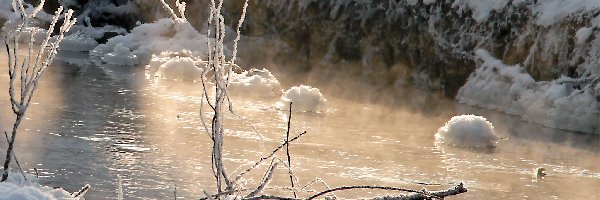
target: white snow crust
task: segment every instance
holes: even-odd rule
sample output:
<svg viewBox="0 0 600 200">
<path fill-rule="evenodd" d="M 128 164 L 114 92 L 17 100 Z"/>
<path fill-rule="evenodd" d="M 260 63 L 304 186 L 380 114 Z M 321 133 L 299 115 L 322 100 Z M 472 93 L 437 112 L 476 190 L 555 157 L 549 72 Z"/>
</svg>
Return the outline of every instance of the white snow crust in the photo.
<svg viewBox="0 0 600 200">
<path fill-rule="evenodd" d="M 305 85 L 301 85 L 299 86 L 295 86 L 286 91 L 282 96 L 280 101 L 276 105 L 277 109 L 285 110 L 289 109 L 289 101 L 293 102 L 292 109 L 293 111 L 302 112 L 310 112 L 323 113 L 328 112 L 328 103 L 327 101 L 318 88 L 313 87 Z"/>
<path fill-rule="evenodd" d="M 600 8 L 600 1 L 596 0 L 538 0 L 536 4 L 528 8 L 536 15 L 535 24 L 543 26 L 549 26 L 555 24 L 556 22 L 568 17 L 578 16 L 584 13 Z M 456 9 L 459 14 L 461 14 L 468 10 L 472 11 L 472 18 L 479 22 L 487 21 L 493 11 L 499 11 L 508 5 L 510 0 L 453 0 L 452 8 Z M 512 0 L 511 5 L 517 5 L 526 1 L 525 0 Z M 430 0 L 422 0 L 427 5 L 433 2 Z"/>
<path fill-rule="evenodd" d="M 208 38 L 204 35 L 197 32 L 195 28 L 188 22 L 183 20 L 178 19 L 174 20 L 169 18 L 164 18 L 152 23 L 143 24 L 134 28 L 129 34 L 122 36 L 117 36 L 108 40 L 106 44 L 100 44 L 89 54 L 94 58 L 99 58 L 103 61 L 106 61 L 104 56 L 117 50 L 116 46 L 120 44 L 129 49 L 132 54 L 136 56 L 138 60 L 133 63 L 123 60 L 118 60 L 127 62 L 119 64 L 125 65 L 144 64 L 149 62 L 153 54 L 159 54 L 166 51 L 175 52 L 179 52 L 185 50 L 191 52 L 195 56 L 200 56 L 205 54 L 207 47 Z"/>
<path fill-rule="evenodd" d="M 437 133 L 435 135 L 436 140 L 442 143 L 452 145 L 464 147 L 486 148 L 493 147 L 498 139 L 494 131 L 494 126 L 485 118 L 481 116 L 471 115 L 461 115 L 452 117 L 443 127 L 439 128 Z"/>
<path fill-rule="evenodd" d="M 4 182 L 0 182 L 0 200 L 52 200 L 75 199 L 79 198 L 73 198 L 70 193 L 60 188 L 56 189 L 47 186 L 43 186 L 38 183 L 36 178 L 30 175 L 26 175 L 27 177 L 27 181 L 23 178 L 22 174 L 18 173 L 9 173 L 9 178 Z"/>
<path fill-rule="evenodd" d="M 232 94 L 245 96 L 250 97 L 274 97 L 282 94 L 282 90 L 279 82 L 271 72 L 266 69 L 251 69 L 238 74 L 233 72 L 230 78 L 230 83 L 228 89 Z"/>
</svg>

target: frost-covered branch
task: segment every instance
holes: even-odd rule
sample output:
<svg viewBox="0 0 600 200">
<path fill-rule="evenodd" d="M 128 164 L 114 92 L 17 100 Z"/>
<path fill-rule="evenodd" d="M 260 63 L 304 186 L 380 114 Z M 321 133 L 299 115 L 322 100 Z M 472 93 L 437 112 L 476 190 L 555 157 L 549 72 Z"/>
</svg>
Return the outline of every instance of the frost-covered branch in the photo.
<svg viewBox="0 0 600 200">
<path fill-rule="evenodd" d="M 415 190 L 400 188 L 393 187 L 371 186 L 346 186 L 335 188 L 320 192 L 306 199 L 309 200 L 314 199 L 320 196 L 336 191 L 350 190 L 357 189 L 369 189 L 382 190 L 393 191 L 410 192 L 415 194 L 407 195 L 396 196 L 376 197 L 370 199 L 377 200 L 385 199 L 388 200 L 409 200 L 436 199 L 442 199 L 448 196 L 457 195 L 468 191 L 464 188 L 463 183 L 461 183 L 454 187 L 447 190 L 431 192 L 425 191 L 426 190 L 420 191 Z"/>
<path fill-rule="evenodd" d="M 275 169 L 277 168 L 278 162 L 274 161 L 273 161 L 264 176 L 263 179 L 259 185 L 256 189 L 246 196 L 246 198 L 253 197 L 257 195 L 262 192 L 265 187 L 269 184 L 272 179 Z"/>
<path fill-rule="evenodd" d="M 52 62 L 65 33 L 66 33 L 76 21 L 72 18 L 73 12 L 71 9 L 63 13 L 63 8 L 59 7 L 54 16 L 46 33 L 46 37 L 39 47 L 34 47 L 34 31 L 29 31 L 29 37 L 27 53 L 22 60 L 19 59 L 19 38 L 30 29 L 31 20 L 41 11 L 45 1 L 44 0 L 28 14 L 24 8 L 24 4 L 23 0 L 12 0 L 13 10 L 20 13 L 21 18 L 19 19 L 21 22 L 16 29 L 6 35 L 4 41 L 8 56 L 9 86 L 9 93 L 12 110 L 16 117 L 11 134 L 3 167 L 3 171 L 1 181 L 5 181 L 8 177 L 9 166 L 12 159 L 13 150 L 18 128 L 30 104 L 35 91 L 41 78 L 46 70 Z M 54 41 L 50 42 L 54 28 L 58 21 L 61 15 L 63 15 L 64 20 Z M 15 83 L 18 76 L 18 84 Z M 14 90 L 18 87 L 18 93 Z M 36 53 L 34 48 L 38 48 Z"/>
<path fill-rule="evenodd" d="M 164 9 L 168 11 L 171 16 L 171 17 L 173 20 L 178 19 L 179 19 L 179 18 L 174 11 L 164 0 L 160 0 L 160 1 L 162 4 Z"/>
</svg>

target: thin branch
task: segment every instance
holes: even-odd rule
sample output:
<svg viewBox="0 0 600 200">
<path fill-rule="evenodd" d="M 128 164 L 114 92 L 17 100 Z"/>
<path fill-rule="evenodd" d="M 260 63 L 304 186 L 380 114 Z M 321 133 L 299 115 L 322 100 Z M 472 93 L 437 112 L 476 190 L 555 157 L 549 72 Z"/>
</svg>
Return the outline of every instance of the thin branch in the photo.
<svg viewBox="0 0 600 200">
<path fill-rule="evenodd" d="M 163 8 L 167 11 L 168 11 L 171 16 L 173 20 L 178 19 L 180 18 L 175 14 L 175 13 L 173 9 L 163 0 L 160 0 L 161 4 L 162 2 Z"/>
<path fill-rule="evenodd" d="M 331 188 L 325 181 L 319 178 L 316 178 L 316 179 L 308 183 L 304 186 L 299 190 L 303 191 L 307 189 L 304 189 L 314 184 L 315 183 L 320 183 L 324 185 L 329 191 Z M 334 194 L 336 193 L 331 192 L 332 195 L 337 199 L 336 195 Z"/>
<path fill-rule="evenodd" d="M 241 34 L 240 33 L 240 29 L 245 19 L 247 9 L 249 0 L 245 0 L 240 18 L 238 22 L 238 25 L 236 31 L 236 37 L 234 40 L 232 57 L 230 63 L 234 64 L 236 59 L 237 53 L 237 46 L 240 39 Z"/>
<path fill-rule="evenodd" d="M 249 172 L 264 161 L 272 157 L 275 153 L 283 148 L 287 144 L 296 140 L 308 132 L 305 131 L 303 132 L 291 139 L 285 142 L 276 148 L 268 155 L 264 157 L 260 158 L 260 160 L 255 163 L 249 168 L 245 170 L 245 171 L 241 173 L 235 178 L 235 182 L 236 182 L 243 177 L 242 176 Z"/>
<path fill-rule="evenodd" d="M 229 97 L 228 93 L 224 94 L 226 95 L 227 101 L 229 105 L 228 106 L 230 113 L 239 120 L 243 123 L 244 123 L 251 127 L 255 133 L 259 136 L 261 143 L 261 147 L 263 144 L 263 142 L 262 142 L 264 139 L 262 135 L 254 125 L 255 124 L 253 124 L 242 117 L 236 113 L 235 113 L 233 109 L 233 105 Z"/>
<path fill-rule="evenodd" d="M 294 183 L 291 168 L 291 158 L 289 150 L 289 143 L 287 143 L 287 141 L 289 141 L 290 130 L 291 126 L 292 108 L 292 101 L 290 101 L 289 109 L 289 113 L 287 127 L 286 136 L 286 150 L 288 166 L 290 169 L 288 170 L 290 177 L 291 187 L 294 188 Z M 293 192 L 294 198 L 297 198 L 297 195 L 295 191 Z"/>
<path fill-rule="evenodd" d="M 245 197 L 248 198 L 253 197 L 263 191 L 263 190 L 269 183 L 272 179 L 272 177 L 276 168 L 277 168 L 278 162 L 272 161 L 272 162 L 268 170 L 266 171 L 264 177 L 263 175 L 263 179 L 257 188 Z"/>
<path fill-rule="evenodd" d="M 301 200 L 297 198 L 290 198 L 277 196 L 269 195 L 262 195 L 260 196 L 248 198 L 244 198 L 243 200 L 263 200 L 267 199 L 280 200 Z"/>
<path fill-rule="evenodd" d="M 13 150 L 12 154 L 14 159 L 15 159 L 15 163 L 16 163 L 25 181 L 26 179 L 27 181 L 27 178 L 17 158 L 17 156 Z M 8 144 L 10 140 L 9 139 L 8 135 L 6 131 L 4 131 L 4 134 L 7 140 L 7 142 Z"/>
<path fill-rule="evenodd" d="M 89 190 L 92 187 L 88 184 L 87 184 L 83 187 L 77 192 L 73 193 L 71 196 L 75 198 L 79 197 L 83 197 Z"/>
<path fill-rule="evenodd" d="M 444 199 L 446 197 L 460 194 L 468 191 L 466 190 L 461 182 L 460 184 L 454 187 L 447 190 L 438 191 L 430 192 L 424 192 L 426 193 L 434 198 Z M 416 193 L 416 194 L 398 196 L 394 196 L 376 197 L 371 199 L 374 200 L 416 200 L 431 199 L 431 197 L 426 196 L 428 195 L 424 195 L 421 193 Z"/>
<path fill-rule="evenodd" d="M 364 185 L 362 186 L 344 186 L 327 190 L 318 193 L 311 196 L 306 199 L 308 200 L 315 199 L 315 198 L 332 192 L 345 190 L 362 189 L 376 189 L 380 190 L 397 191 L 408 192 L 417 193 L 425 195 L 426 198 L 430 198 L 435 197 L 424 192 L 410 189 L 398 188 L 393 187 L 377 186 Z"/>
</svg>

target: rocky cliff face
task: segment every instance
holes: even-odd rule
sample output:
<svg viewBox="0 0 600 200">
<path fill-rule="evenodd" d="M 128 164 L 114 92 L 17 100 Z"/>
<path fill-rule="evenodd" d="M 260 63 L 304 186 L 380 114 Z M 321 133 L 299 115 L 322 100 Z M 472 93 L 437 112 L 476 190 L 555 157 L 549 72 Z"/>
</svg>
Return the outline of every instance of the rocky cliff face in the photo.
<svg viewBox="0 0 600 200">
<path fill-rule="evenodd" d="M 356 69 L 364 77 L 376 84 L 396 85 L 408 83 L 419 87 L 442 91 L 449 96 L 454 96 L 459 88 L 465 83 L 470 73 L 474 71 L 476 64 L 473 52 L 477 49 L 484 49 L 507 64 L 521 64 L 536 81 L 552 80 L 564 76 L 576 78 L 588 77 L 598 72 L 599 40 L 596 39 L 597 27 L 596 17 L 600 12 L 597 8 L 576 5 L 558 10 L 552 8 L 561 2 L 549 0 L 492 0 L 488 1 L 454 0 L 334 0 L 328 1 L 306 0 L 287 1 L 271 0 L 252 1 L 243 31 L 247 36 L 274 37 L 287 43 L 295 56 L 287 56 L 303 64 L 296 66 L 309 70 L 354 62 Z M 228 4 L 228 11 L 240 11 L 242 3 Z M 227 16 L 239 16 L 238 12 Z"/>
<path fill-rule="evenodd" d="M 474 52 L 478 49 L 484 49 L 503 62 L 510 65 L 519 64 L 537 81 L 554 80 L 562 76 L 591 80 L 600 74 L 600 43 L 598 27 L 600 27 L 600 3 L 595 1 L 527 0 L 310 0 L 261 0 L 251 1 L 243 32 L 246 36 L 281 41 L 281 43 L 263 43 L 253 49 L 268 49 L 276 45 L 285 46 L 285 50 L 271 51 L 253 51 L 252 55 L 246 55 L 246 60 L 258 60 L 273 56 L 275 63 L 306 71 L 324 70 L 347 71 L 359 75 L 372 84 L 394 86 L 410 85 L 428 89 L 442 91 L 452 98 L 477 66 Z M 135 21 L 149 22 L 161 17 L 167 17 L 160 3 L 146 0 L 71 1 L 62 2 L 89 17 L 93 26 L 101 26 L 108 23 L 128 28 L 135 26 Z M 208 1 L 187 1 L 187 18 L 197 29 L 202 30 L 206 25 Z M 225 1 L 225 18 L 235 26 L 244 1 Z M 103 13 L 110 6 L 135 6 L 136 13 Z M 48 7 L 58 7 L 56 1 L 47 0 Z M 585 82 L 574 86 L 580 88 L 589 85 L 591 81 Z"/>
</svg>

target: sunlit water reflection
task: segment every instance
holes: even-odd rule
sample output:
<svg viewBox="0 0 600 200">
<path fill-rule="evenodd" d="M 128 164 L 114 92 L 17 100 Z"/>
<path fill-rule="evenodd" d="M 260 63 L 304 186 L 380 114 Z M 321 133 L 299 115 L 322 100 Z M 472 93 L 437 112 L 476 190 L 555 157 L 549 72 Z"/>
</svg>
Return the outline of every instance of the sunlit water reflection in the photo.
<svg viewBox="0 0 600 200">
<path fill-rule="evenodd" d="M 294 113 L 292 119 L 292 136 L 306 130 L 308 133 L 290 147 L 293 168 L 301 183 L 306 184 L 317 178 L 324 180 L 329 186 L 356 185 L 380 185 L 419 189 L 426 187 L 431 190 L 446 189 L 461 181 L 465 182 L 470 192 L 454 197 L 458 199 L 502 199 L 506 198 L 557 199 L 600 199 L 596 190 L 600 187 L 600 139 L 596 136 L 576 134 L 525 123 L 511 116 L 460 105 L 433 114 L 416 112 L 408 108 L 363 103 L 336 98 L 331 91 L 323 90 L 335 110 L 328 114 Z M 16 153 L 26 171 L 35 175 L 36 168 L 43 184 L 75 191 L 88 182 L 92 187 L 87 199 L 116 199 L 120 177 L 126 199 L 171 199 L 176 189 L 179 198 L 197 198 L 203 196 L 203 190 L 213 191 L 214 183 L 210 165 L 211 144 L 199 118 L 200 85 L 162 80 L 147 79 L 143 70 L 114 67 L 103 68 L 92 66 L 82 70 L 64 65 L 56 67 L 45 76 L 18 136 Z M 235 111 L 258 129 L 261 135 L 254 133 L 248 125 L 228 115 L 225 146 L 226 167 L 235 175 L 279 145 L 285 137 L 287 112 L 272 108 L 277 99 L 249 99 L 233 94 Z M 456 113 L 473 113 L 485 116 L 495 125 L 497 134 L 506 140 L 500 141 L 496 149 L 486 152 L 435 145 L 433 135 L 443 123 Z M 0 70 L 0 129 L 9 130 L 12 118 L 8 101 L 6 67 Z M 273 186 L 288 186 L 289 178 L 285 169 L 281 168 L 274 178 Z M 342 197 L 364 197 L 380 193 L 372 191 L 352 191 L 337 194 Z M 545 167 L 549 174 L 544 180 L 533 180 L 532 168 Z M 248 186 L 254 186 L 267 167 L 263 165 L 249 177 Z M 6 141 L 1 139 L 0 152 L 5 153 Z M 321 184 L 316 184 L 310 189 L 319 190 L 326 188 Z M 418 183 L 436 184 L 424 187 Z"/>
</svg>

